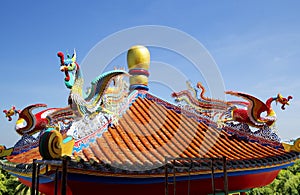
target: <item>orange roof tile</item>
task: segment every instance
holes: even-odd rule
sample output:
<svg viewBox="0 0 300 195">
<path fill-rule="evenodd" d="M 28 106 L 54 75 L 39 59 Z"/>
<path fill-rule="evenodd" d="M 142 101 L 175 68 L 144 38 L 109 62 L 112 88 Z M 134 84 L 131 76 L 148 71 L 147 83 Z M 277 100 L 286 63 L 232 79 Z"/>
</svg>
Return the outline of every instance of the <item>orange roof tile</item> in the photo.
<svg viewBox="0 0 300 195">
<path fill-rule="evenodd" d="M 95 158 L 100 162 L 109 163 L 114 163 L 120 165 L 125 163 L 131 165 L 142 166 L 146 164 L 152 164 L 163 163 L 166 157 L 192 157 L 208 158 L 212 157 L 216 158 L 224 156 L 229 160 L 239 160 L 260 159 L 268 157 L 284 155 L 285 151 L 282 149 L 278 149 L 268 146 L 264 146 L 257 143 L 248 142 L 240 140 L 225 132 L 209 126 L 203 123 L 187 117 L 165 107 L 153 101 L 146 98 L 138 98 L 130 107 L 126 113 L 120 118 L 118 123 L 109 128 L 101 137 L 97 138 L 97 143 L 92 143 L 88 149 L 82 150 L 78 155 L 84 159 Z"/>
<path fill-rule="evenodd" d="M 33 162 L 33 159 L 42 159 L 41 154 L 40 156 L 39 150 L 38 148 L 34 148 L 28 151 L 27 152 L 12 156 L 8 156 L 7 159 L 11 162 L 16 163 L 20 163 L 29 164 Z"/>
</svg>

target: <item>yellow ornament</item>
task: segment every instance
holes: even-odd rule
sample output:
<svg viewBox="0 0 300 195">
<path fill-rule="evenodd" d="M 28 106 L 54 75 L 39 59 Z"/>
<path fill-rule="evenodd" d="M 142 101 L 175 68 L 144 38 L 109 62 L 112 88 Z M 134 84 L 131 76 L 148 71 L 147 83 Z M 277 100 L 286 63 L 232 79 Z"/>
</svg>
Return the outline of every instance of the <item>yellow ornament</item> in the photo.
<svg viewBox="0 0 300 195">
<path fill-rule="evenodd" d="M 127 55 L 127 60 L 128 68 L 130 69 L 137 68 L 141 68 L 147 70 L 149 69 L 150 61 L 150 54 L 149 50 L 146 47 L 139 45 L 135 46 L 134 46 L 129 49 Z"/>
</svg>

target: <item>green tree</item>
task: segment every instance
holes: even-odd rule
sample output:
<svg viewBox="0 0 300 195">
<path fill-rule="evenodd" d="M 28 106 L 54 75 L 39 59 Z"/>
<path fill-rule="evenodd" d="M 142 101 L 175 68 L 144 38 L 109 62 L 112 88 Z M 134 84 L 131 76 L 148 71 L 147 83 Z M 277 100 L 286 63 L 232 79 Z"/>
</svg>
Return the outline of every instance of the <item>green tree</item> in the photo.
<svg viewBox="0 0 300 195">
<path fill-rule="evenodd" d="M 15 189 L 14 195 L 30 195 L 31 193 L 30 187 L 27 186 L 21 183 L 16 187 L 16 191 Z"/>
<path fill-rule="evenodd" d="M 0 170 L 0 194 L 2 194 L 13 195 L 16 188 L 19 183 L 18 178 L 15 177 L 9 174 L 5 171 L 4 170 Z"/>
<path fill-rule="evenodd" d="M 0 195 L 30 195 L 31 193 L 31 188 L 21 183 L 18 179 L 18 178 L 13 176 L 9 174 L 5 171 L 0 169 Z"/>
<path fill-rule="evenodd" d="M 251 195 L 264 195 L 268 194 L 277 195 L 288 195 L 286 194 L 293 195 L 300 195 L 300 160 L 297 160 L 294 165 L 280 171 L 280 172 L 274 181 L 270 184 L 266 186 L 260 188 L 256 188 L 251 190 L 246 194 Z"/>
</svg>

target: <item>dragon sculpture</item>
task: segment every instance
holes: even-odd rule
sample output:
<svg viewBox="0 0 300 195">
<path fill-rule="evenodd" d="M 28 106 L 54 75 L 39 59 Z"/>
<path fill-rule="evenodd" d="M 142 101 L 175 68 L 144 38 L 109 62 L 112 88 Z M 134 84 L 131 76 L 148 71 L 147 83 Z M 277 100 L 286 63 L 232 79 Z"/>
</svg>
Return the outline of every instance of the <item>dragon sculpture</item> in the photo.
<svg viewBox="0 0 300 195">
<path fill-rule="evenodd" d="M 284 147 L 285 151 L 289 152 L 292 151 L 300 152 L 300 138 L 298 138 L 292 142 L 294 143 L 292 144 L 286 143 L 282 143 L 283 147 Z"/>
<path fill-rule="evenodd" d="M 280 94 L 279 93 L 276 97 L 272 97 L 267 100 L 266 103 L 263 102 L 257 98 L 247 94 L 239 92 L 227 91 L 225 93 L 245 99 L 248 102 L 229 102 L 234 105 L 231 110 L 231 116 L 230 118 L 226 118 L 222 121 L 225 122 L 232 121 L 236 121 L 250 125 L 250 126 L 259 128 L 265 126 L 272 126 L 276 120 L 276 114 L 274 110 L 272 109 L 271 105 L 273 101 L 282 104 L 281 109 L 283 110 L 285 109 L 285 105 L 289 105 L 289 100 L 292 99 L 292 96 L 287 96 L 289 97 L 285 98 Z M 262 118 L 261 114 L 266 111 L 266 116 Z M 238 106 L 238 105 L 243 107 L 240 108 L 236 106 Z"/>
<path fill-rule="evenodd" d="M 0 145 L 0 158 L 6 157 L 10 155 L 11 155 L 12 151 L 13 153 L 13 148 L 8 148 L 7 150 L 6 146 L 2 145 Z"/>
<path fill-rule="evenodd" d="M 18 110 L 16 110 L 15 106 L 13 106 L 8 110 L 3 110 L 3 111 L 8 119 L 8 121 L 11 121 L 12 120 L 12 116 L 15 115 L 19 114 L 21 112 Z"/>
<path fill-rule="evenodd" d="M 86 118 L 91 118 L 95 117 L 100 113 L 112 113 L 103 107 L 105 99 L 105 90 L 109 87 L 110 81 L 116 79 L 115 77 L 127 74 L 124 70 L 116 70 L 104 73 L 92 81 L 91 86 L 88 91 L 88 93 L 84 93 L 82 89 L 84 81 L 81 72 L 80 67 L 76 61 L 76 53 L 74 49 L 74 54 L 71 56 L 66 54 L 66 59 L 62 52 L 58 52 L 57 54 L 60 59 L 60 70 L 66 74 L 64 80 L 66 87 L 70 89 L 69 102 L 69 106 L 65 108 L 54 108 L 45 110 L 34 115 L 31 110 L 38 107 L 46 107 L 46 104 L 36 104 L 27 107 L 20 112 L 16 127 L 17 132 L 22 135 L 27 134 L 31 135 L 39 131 L 44 130 L 39 139 L 39 151 L 43 159 L 57 159 L 63 156 L 72 154 L 75 139 L 71 131 L 69 131 L 71 127 L 75 126 L 76 122 L 80 121 Z"/>
<path fill-rule="evenodd" d="M 206 90 L 205 89 L 201 82 L 198 82 L 196 88 L 193 87 L 191 83 L 188 81 L 186 82 L 187 88 L 187 90 L 184 90 L 180 92 L 174 92 L 170 95 L 174 98 L 175 98 L 175 102 L 179 103 L 181 106 L 181 108 L 191 112 L 196 112 L 194 113 L 200 116 L 206 116 L 212 119 L 212 118 L 217 117 L 222 117 L 224 112 L 230 107 L 230 103 L 220 100 L 207 97 L 205 95 Z"/>
<path fill-rule="evenodd" d="M 7 149 L 4 145 L 0 145 L 0 158 L 2 158 L 11 155 L 15 155 L 25 151 L 27 151 L 38 146 L 39 142 L 39 136 L 50 127 L 50 120 L 48 116 L 62 110 L 61 108 L 49 108 L 41 111 L 34 114 L 32 111 L 38 108 L 47 107 L 47 104 L 34 104 L 28 106 L 21 110 L 17 110 L 14 106 L 9 110 L 5 110 L 3 111 L 10 122 L 12 120 L 11 116 L 19 114 L 19 116 L 16 122 L 15 129 L 18 134 L 23 137 L 15 144 L 15 146 Z M 39 132 L 40 132 L 38 138 L 31 136 Z"/>
<path fill-rule="evenodd" d="M 47 107 L 47 105 L 45 104 L 34 104 L 29 106 L 28 106 L 19 112 L 19 117 L 17 121 L 16 122 L 16 127 L 15 127 L 18 134 L 23 135 L 25 134 L 32 135 L 42 130 L 46 129 L 50 122 L 47 116 L 52 113 L 61 109 L 57 108 L 52 108 L 46 109 L 35 114 L 32 113 L 32 110 L 38 108 L 43 107 Z"/>
<path fill-rule="evenodd" d="M 276 114 L 271 105 L 273 101 L 282 104 L 281 109 L 283 110 L 285 109 L 285 105 L 289 105 L 289 100 L 292 100 L 292 95 L 285 98 L 280 94 L 275 97 L 269 98 L 265 103 L 257 98 L 247 94 L 239 92 L 228 91 L 224 93 L 239 97 L 241 97 L 247 101 L 225 101 L 209 98 L 204 96 L 205 90 L 204 86 L 199 82 L 197 84 L 195 89 L 190 82 L 187 82 L 187 90 L 172 93 L 172 97 L 174 97 L 176 102 L 181 104 L 183 109 L 192 110 L 196 111 L 196 114 L 200 116 L 209 116 L 212 120 L 216 114 L 217 124 L 221 127 L 225 123 L 231 121 L 235 121 L 246 124 L 253 127 L 260 128 L 267 126 L 269 127 L 273 125 L 276 120 Z M 266 112 L 266 116 L 262 117 L 262 112 Z M 228 112 L 230 116 L 228 118 Z"/>
<path fill-rule="evenodd" d="M 50 125 L 41 136 L 39 143 L 39 152 L 44 159 L 56 159 L 66 155 L 71 155 L 72 153 L 76 137 L 74 131 L 79 127 L 75 126 L 82 121 L 88 118 L 97 118 L 98 115 L 112 114 L 112 112 L 104 108 L 106 98 L 108 97 L 104 95 L 109 86 L 111 80 L 116 81 L 116 77 L 127 74 L 124 70 L 116 70 L 105 73 L 99 76 L 91 82 L 91 86 L 86 94 L 82 91 L 84 81 L 82 76 L 80 67 L 76 61 L 76 52 L 74 49 L 74 54 L 71 56 L 67 54 L 65 59 L 63 52 L 58 52 L 57 54 L 60 59 L 60 70 L 65 73 L 64 81 L 67 88 L 71 89 L 68 102 L 69 107 L 56 111 L 48 115 L 47 119 L 50 121 Z M 65 121 L 61 119 L 66 118 L 67 115 L 69 120 Z M 61 126 L 67 125 L 67 131 Z M 113 94 L 113 90 L 109 92 Z M 60 125 L 62 123 L 65 125 Z"/>
<path fill-rule="evenodd" d="M 110 82 L 117 76 L 123 75 L 127 75 L 127 72 L 123 70 L 115 70 L 104 73 L 96 78 L 91 82 L 91 86 L 88 91 L 88 94 L 82 91 L 84 81 L 82 76 L 80 67 L 76 61 L 76 52 L 74 49 L 74 53 L 71 57 L 68 53 L 66 59 L 62 52 L 58 52 L 57 54 L 60 59 L 60 66 L 61 64 L 60 70 L 65 73 L 65 84 L 67 88 L 71 89 L 69 99 L 69 103 L 71 107 L 76 113 L 79 116 L 92 115 L 101 111 L 110 113 L 110 112 L 102 107 L 103 101 L 103 96 L 105 91 L 109 86 Z"/>
</svg>

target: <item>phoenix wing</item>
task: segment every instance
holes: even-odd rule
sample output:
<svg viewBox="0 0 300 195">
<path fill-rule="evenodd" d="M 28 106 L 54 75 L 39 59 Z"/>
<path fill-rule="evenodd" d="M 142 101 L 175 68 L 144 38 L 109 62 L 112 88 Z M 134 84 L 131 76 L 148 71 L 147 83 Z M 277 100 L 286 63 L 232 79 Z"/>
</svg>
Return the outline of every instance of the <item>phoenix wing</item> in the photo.
<svg viewBox="0 0 300 195">
<path fill-rule="evenodd" d="M 243 93 L 241 92 L 227 91 L 226 94 L 229 94 L 235 96 L 240 97 L 248 101 L 249 103 L 247 106 L 247 111 L 249 119 L 255 124 L 262 124 L 265 122 L 263 121 L 262 121 L 260 116 L 262 112 L 268 111 L 268 108 L 265 103 L 260 100 L 257 98 L 248 94 Z"/>
</svg>

